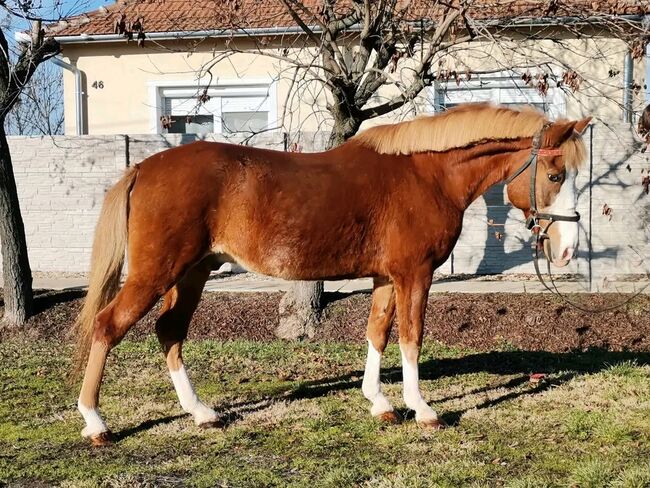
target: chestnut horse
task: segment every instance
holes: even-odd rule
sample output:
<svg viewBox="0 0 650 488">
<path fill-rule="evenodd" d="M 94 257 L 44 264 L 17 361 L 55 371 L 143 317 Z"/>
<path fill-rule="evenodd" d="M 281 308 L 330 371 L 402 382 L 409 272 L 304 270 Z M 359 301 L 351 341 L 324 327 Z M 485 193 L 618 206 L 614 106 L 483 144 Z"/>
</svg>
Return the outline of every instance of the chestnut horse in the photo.
<svg viewBox="0 0 650 488">
<path fill-rule="evenodd" d="M 402 356 L 404 401 L 421 427 L 438 429 L 443 424 L 421 395 L 418 382 L 418 364 L 427 298 L 434 270 L 447 259 L 460 235 L 465 209 L 491 186 L 517 174 L 506 190 L 511 203 L 528 215 L 538 210 L 573 217 L 576 203 L 575 177 L 586 151 L 580 135 L 590 120 L 549 122 L 542 114 L 528 109 L 519 110 L 474 103 L 441 114 L 368 129 L 335 149 L 320 153 L 288 153 L 220 143 L 199 142 L 166 150 L 127 170 L 122 179 L 108 191 L 97 226 L 93 249 L 89 291 L 78 322 L 78 358 L 87 361 L 78 407 L 87 425 L 81 433 L 99 445 L 110 441 L 111 435 L 98 410 L 99 390 L 108 353 L 161 296 L 164 302 L 155 328 L 182 408 L 201 426 L 218 424 L 218 414 L 196 396 L 182 362 L 181 347 L 210 271 L 225 262 L 237 262 L 252 271 L 289 280 L 310 280 L 374 277 L 372 306 L 367 329 L 368 353 L 362 391 L 371 404 L 371 414 L 386 421 L 396 421 L 396 413 L 380 388 L 380 363 L 396 311 L 399 318 L 399 342 Z M 558 265 L 566 265 L 577 247 L 578 225 L 575 219 L 556 223 L 548 229 L 547 258 Z M 126 250 L 128 254 L 128 273 L 122 289 L 118 288 Z M 536 167 L 533 197 L 537 206 L 531 204 L 528 177 Z M 539 160 L 532 166 L 523 165 L 539 148 Z"/>
</svg>

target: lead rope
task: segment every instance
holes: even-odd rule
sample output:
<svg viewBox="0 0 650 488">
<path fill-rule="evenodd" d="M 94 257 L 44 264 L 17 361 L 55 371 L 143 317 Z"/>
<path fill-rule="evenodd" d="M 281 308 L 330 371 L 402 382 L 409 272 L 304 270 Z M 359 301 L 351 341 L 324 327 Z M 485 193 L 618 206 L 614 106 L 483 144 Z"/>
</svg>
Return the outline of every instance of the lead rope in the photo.
<svg viewBox="0 0 650 488">
<path fill-rule="evenodd" d="M 642 294 L 645 289 L 650 285 L 650 281 L 632 295 L 622 302 L 618 304 L 598 309 L 593 309 L 585 307 L 570 300 L 563 294 L 558 289 L 552 274 L 550 264 L 550 260 L 547 259 L 547 272 L 552 288 L 545 281 L 539 267 L 539 249 L 543 244 L 544 240 L 548 238 L 546 231 L 552 223 L 552 222 L 544 230 L 542 235 L 537 234 L 536 238 L 532 245 L 535 271 L 538 279 L 546 289 L 563 300 L 567 304 L 581 311 L 588 313 L 601 313 L 618 309 L 623 307 L 637 297 Z"/>
</svg>

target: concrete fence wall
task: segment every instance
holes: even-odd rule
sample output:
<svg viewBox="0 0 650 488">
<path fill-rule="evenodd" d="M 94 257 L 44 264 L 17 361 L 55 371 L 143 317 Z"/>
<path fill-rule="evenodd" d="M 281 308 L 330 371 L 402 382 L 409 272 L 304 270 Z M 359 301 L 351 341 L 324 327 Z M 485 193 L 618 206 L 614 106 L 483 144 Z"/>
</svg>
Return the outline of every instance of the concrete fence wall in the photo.
<svg viewBox="0 0 650 488">
<path fill-rule="evenodd" d="M 159 151 L 195 140 L 194 136 L 173 134 L 169 135 L 9 137 L 32 267 L 36 271 L 87 272 L 89 263 L 93 232 L 106 189 L 118 179 L 124 169 Z M 650 159 L 642 153 L 630 127 L 622 124 L 596 125 L 587 130 L 584 138 L 590 150 L 588 161 L 578 176 L 579 210 L 582 215 L 580 257 L 563 271 L 582 274 L 596 282 L 617 275 L 650 271 L 649 237 L 650 201 L 641 184 L 650 169 Z M 458 274 L 533 273 L 528 232 L 524 229 L 522 213 L 504 204 L 503 186 L 496 186 L 475 202 L 466 213 L 463 232 L 451 258 L 441 267 L 440 272 Z M 302 151 L 314 151 L 324 147 L 327 134 L 303 134 L 289 134 L 289 142 L 297 141 Z M 281 134 L 267 133 L 248 142 L 255 146 L 282 150 L 286 142 Z M 220 137 L 207 136 L 208 140 L 224 140 Z M 604 205 L 612 210 L 603 216 Z M 494 232 L 503 234 L 499 240 Z M 490 219 L 496 226 L 487 225 Z"/>
</svg>

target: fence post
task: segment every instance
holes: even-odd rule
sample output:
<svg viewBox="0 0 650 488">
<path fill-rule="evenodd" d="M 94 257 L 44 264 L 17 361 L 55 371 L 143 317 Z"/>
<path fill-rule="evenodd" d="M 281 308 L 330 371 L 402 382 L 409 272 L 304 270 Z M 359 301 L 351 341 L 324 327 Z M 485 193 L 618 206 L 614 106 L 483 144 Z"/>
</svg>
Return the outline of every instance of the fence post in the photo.
<svg viewBox="0 0 650 488">
<path fill-rule="evenodd" d="M 589 191 L 588 232 L 588 266 L 589 292 L 592 292 L 593 282 L 592 266 L 593 252 L 592 238 L 593 234 L 592 230 L 593 220 L 593 159 L 593 137 L 594 125 L 591 123 L 589 134 Z"/>
<path fill-rule="evenodd" d="M 125 134 L 124 136 L 125 148 L 125 162 L 126 168 L 130 168 L 130 140 L 129 135 Z"/>
</svg>

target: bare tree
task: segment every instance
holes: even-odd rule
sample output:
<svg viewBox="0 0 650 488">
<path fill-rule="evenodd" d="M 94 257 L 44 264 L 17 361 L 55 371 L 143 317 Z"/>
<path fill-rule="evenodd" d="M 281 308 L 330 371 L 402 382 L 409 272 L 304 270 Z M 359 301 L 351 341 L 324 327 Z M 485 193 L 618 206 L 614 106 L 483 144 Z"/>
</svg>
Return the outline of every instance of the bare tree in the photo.
<svg viewBox="0 0 650 488">
<path fill-rule="evenodd" d="M 8 325 L 23 325 L 32 313 L 32 278 L 27 251 L 25 232 L 20 208 L 10 152 L 6 136 L 5 123 L 9 113 L 18 101 L 23 89 L 29 82 L 38 66 L 43 62 L 59 52 L 59 45 L 51 38 L 45 38 L 41 18 L 30 17 L 28 5 L 14 5 L 8 6 L 3 2 L 2 6 L 14 15 L 12 7 L 18 9 L 24 17 L 29 17 L 31 25 L 31 34 L 28 42 L 22 43 L 18 46 L 17 52 L 13 53 L 5 35 L 6 29 L 0 29 L 0 209 L 0 237 L 2 248 L 5 310 L 3 320 Z"/>
<path fill-rule="evenodd" d="M 468 26 L 467 9 L 470 1 L 464 0 L 456 3 L 432 2 L 414 7 L 412 3 L 395 0 L 356 0 L 344 7 L 332 0 L 317 2 L 317 11 L 313 11 L 303 2 L 296 0 L 282 0 L 287 12 L 304 33 L 307 44 L 312 49 L 298 48 L 302 53 L 283 53 L 284 60 L 306 73 L 308 79 L 320 81 L 328 92 L 327 109 L 332 120 L 329 147 L 337 146 L 356 134 L 363 121 L 386 114 L 414 100 L 423 88 L 432 84 L 435 78 L 432 68 L 436 54 L 456 44 L 469 41 L 473 38 L 473 29 L 468 29 L 460 36 L 454 35 L 460 26 Z M 321 309 L 323 286 L 322 282 L 298 282 L 285 294 L 280 304 L 280 323 L 276 334 L 284 338 L 298 338 L 311 336 L 318 323 Z M 410 58 L 410 84 L 402 87 L 392 76 L 401 58 Z M 379 104 L 370 102 L 379 89 L 387 85 L 395 86 L 399 90 L 393 97 Z M 417 49 L 420 57 L 414 57 Z M 422 19 L 418 26 L 416 19 Z"/>
<path fill-rule="evenodd" d="M 10 135 L 57 135 L 63 133 L 64 116 L 63 105 L 62 74 L 60 68 L 50 63 L 46 63 L 36 71 L 29 83 L 25 86 L 18 100 L 6 118 L 6 132 Z"/>
<path fill-rule="evenodd" d="M 620 45 L 608 42 L 612 38 L 623 40 L 624 50 L 639 58 L 643 55 L 648 38 L 647 28 L 633 15 L 620 15 L 617 3 L 588 1 L 484 2 L 470 0 L 438 1 L 362 0 L 278 0 L 275 12 L 266 2 L 230 0 L 217 15 L 219 24 L 241 33 L 258 26 L 259 18 L 286 23 L 287 16 L 299 32 L 272 37 L 248 36 L 243 44 L 234 36 L 227 41 L 228 50 L 218 54 L 199 74 L 199 78 L 212 75 L 211 70 L 234 54 L 252 51 L 277 60 L 279 76 L 291 79 L 291 85 L 280 122 L 283 129 L 292 124 L 291 103 L 307 93 L 313 101 L 325 99 L 326 114 L 315 111 L 312 117 L 323 116 L 324 126 L 330 131 L 329 148 L 340 144 L 355 134 L 365 121 L 407 108 L 417 112 L 419 104 L 427 97 L 426 88 L 434 85 L 440 93 L 491 73 L 505 73 L 519 83 L 544 95 L 553 88 L 571 96 L 581 91 L 590 95 L 589 103 L 600 103 L 606 98 L 624 109 L 620 100 L 613 101 L 608 91 L 620 89 L 621 66 L 610 66 L 608 79 L 591 80 L 584 72 L 591 64 L 606 62 Z M 279 336 L 290 338 L 310 337 L 319 319 L 323 283 L 301 283 L 285 295 L 280 306 Z M 576 49 L 572 39 L 590 43 L 587 50 Z M 633 82 L 629 89 L 640 90 L 641 83 Z M 648 13 L 650 9 L 639 6 L 638 11 Z"/>
<path fill-rule="evenodd" d="M 25 0 L 6 1 L 0 0 L 0 6 L 6 15 L 0 26 L 0 237 L 2 249 L 5 310 L 3 320 L 6 325 L 17 326 L 24 325 L 32 312 L 33 299 L 31 270 L 28 258 L 24 226 L 21 214 L 10 151 L 6 136 L 11 124 L 8 120 L 13 109 L 21 100 L 21 95 L 25 94 L 23 101 L 35 99 L 31 91 L 30 82 L 40 65 L 60 52 L 60 46 L 53 37 L 46 37 L 43 23 L 54 23 L 87 9 L 89 4 L 87 0 L 40 2 Z M 46 88 L 48 101 L 39 96 L 38 109 L 43 111 L 43 123 L 33 125 L 34 131 L 53 133 L 60 131 L 60 122 L 56 118 L 46 117 L 48 109 L 56 107 L 58 84 Z M 13 31 L 18 31 L 20 40 L 14 44 L 9 34 Z M 38 78 L 34 90 L 39 86 Z"/>
<path fill-rule="evenodd" d="M 589 31 L 624 40 L 631 53 L 639 59 L 643 54 L 648 37 L 644 27 L 591 3 L 577 2 L 567 11 L 554 10 L 553 2 L 540 2 L 528 11 L 511 11 L 508 2 L 502 2 L 502 11 L 496 11 L 490 4 L 470 1 L 442 2 L 353 1 L 351 9 L 336 9 L 337 2 L 325 0 L 319 3 L 319 12 L 312 12 L 299 0 L 282 0 L 291 16 L 317 48 L 321 63 L 314 59 L 299 66 L 304 71 L 320 68 L 321 80 L 331 96 L 327 108 L 333 118 L 330 145 L 339 144 L 355 134 L 364 121 L 386 114 L 413 102 L 424 88 L 435 83 L 443 87 L 450 82 L 458 85 L 480 75 L 476 67 L 483 66 L 484 73 L 517 70 L 522 74 L 520 81 L 544 94 L 553 86 L 571 95 L 582 89 L 591 91 L 594 98 L 606 97 L 601 80 L 597 83 L 580 74 L 579 59 L 573 65 L 567 62 L 565 54 L 574 48 L 565 40 L 567 32 L 577 38 Z M 310 331 L 317 313 L 319 287 L 300 284 L 282 300 L 292 304 L 291 314 L 282 313 L 281 326 L 290 329 L 282 335 L 295 337 Z M 518 17 L 566 17 L 565 33 L 558 35 L 552 29 L 533 32 L 517 25 Z M 392 87 L 393 95 L 377 97 L 388 86 Z M 610 78 L 617 78 L 616 66 L 610 69 Z M 633 82 L 629 89 L 639 89 L 641 84 Z M 394 76 L 400 67 L 405 73 Z M 549 48 L 549 43 L 556 43 L 555 50 Z M 313 311 L 311 315 L 305 312 L 310 306 Z"/>
</svg>

